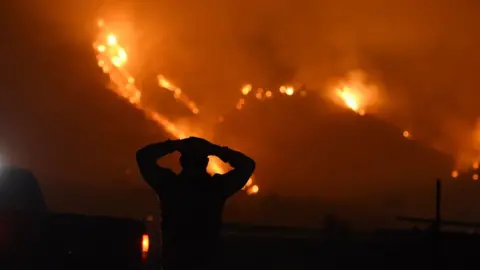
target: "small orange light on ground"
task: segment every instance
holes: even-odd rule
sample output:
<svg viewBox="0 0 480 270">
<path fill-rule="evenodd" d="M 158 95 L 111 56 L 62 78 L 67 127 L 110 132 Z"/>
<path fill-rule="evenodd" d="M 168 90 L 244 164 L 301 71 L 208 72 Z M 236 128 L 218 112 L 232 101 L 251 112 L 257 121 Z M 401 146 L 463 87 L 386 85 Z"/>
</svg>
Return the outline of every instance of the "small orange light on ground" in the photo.
<svg viewBox="0 0 480 270">
<path fill-rule="evenodd" d="M 141 248 L 142 246 L 142 257 L 145 259 L 148 253 L 149 249 L 149 238 L 148 234 L 143 234 L 142 237 Z"/>
</svg>

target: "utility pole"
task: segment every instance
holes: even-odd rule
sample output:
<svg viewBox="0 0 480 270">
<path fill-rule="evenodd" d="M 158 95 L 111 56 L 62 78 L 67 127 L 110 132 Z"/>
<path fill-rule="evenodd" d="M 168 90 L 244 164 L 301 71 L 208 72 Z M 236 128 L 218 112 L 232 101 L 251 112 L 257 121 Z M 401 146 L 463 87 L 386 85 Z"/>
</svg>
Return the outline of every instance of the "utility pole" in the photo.
<svg viewBox="0 0 480 270">
<path fill-rule="evenodd" d="M 440 231 L 441 227 L 442 220 L 441 217 L 441 181 L 442 180 L 438 179 L 436 181 L 436 197 L 435 214 L 436 212 L 435 219 L 435 229 L 438 233 Z"/>
<path fill-rule="evenodd" d="M 440 240 L 441 234 L 441 227 L 442 223 L 441 216 L 441 180 L 437 178 L 436 183 L 436 195 L 435 214 L 435 218 L 432 235 L 432 263 L 433 269 L 440 269 L 441 265 L 440 259 L 441 257 L 441 244 Z"/>
<path fill-rule="evenodd" d="M 445 220 L 442 219 L 441 206 L 442 199 L 441 194 L 442 189 L 441 184 L 441 180 L 437 178 L 436 183 L 436 194 L 435 213 L 435 217 L 431 218 L 405 217 L 398 217 L 399 221 L 404 221 L 416 223 L 425 223 L 430 225 L 431 231 L 431 248 L 432 269 L 442 269 L 441 255 L 442 251 L 442 235 L 441 230 L 443 225 L 448 226 L 453 226 L 463 228 L 480 228 L 480 223 L 470 222 L 467 221 Z"/>
</svg>

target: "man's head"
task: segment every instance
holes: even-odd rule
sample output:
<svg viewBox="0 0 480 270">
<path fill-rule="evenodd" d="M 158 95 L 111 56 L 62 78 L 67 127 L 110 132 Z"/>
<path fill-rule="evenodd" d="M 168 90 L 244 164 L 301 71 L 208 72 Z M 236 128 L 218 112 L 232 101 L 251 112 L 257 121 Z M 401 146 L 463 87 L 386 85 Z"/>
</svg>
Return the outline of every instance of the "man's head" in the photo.
<svg viewBox="0 0 480 270">
<path fill-rule="evenodd" d="M 180 159 L 180 164 L 182 167 L 183 171 L 198 172 L 205 172 L 207 168 L 209 161 L 209 159 L 207 155 L 198 154 L 194 153 L 182 153 Z"/>
</svg>

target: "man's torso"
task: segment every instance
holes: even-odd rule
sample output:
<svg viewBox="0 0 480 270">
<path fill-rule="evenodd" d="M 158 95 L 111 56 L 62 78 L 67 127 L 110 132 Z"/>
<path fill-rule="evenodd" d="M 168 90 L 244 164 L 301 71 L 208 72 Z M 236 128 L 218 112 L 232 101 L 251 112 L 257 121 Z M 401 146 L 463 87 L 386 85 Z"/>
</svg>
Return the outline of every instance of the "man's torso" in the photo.
<svg viewBox="0 0 480 270">
<path fill-rule="evenodd" d="M 205 257 L 214 252 L 218 242 L 222 224 L 222 213 L 225 201 L 218 189 L 214 179 L 210 176 L 203 179 L 190 179 L 185 181 L 180 174 L 177 179 L 173 180 L 169 185 L 167 190 L 158 191 L 162 216 L 162 242 L 164 259 L 173 261 L 182 260 L 200 260 Z"/>
</svg>

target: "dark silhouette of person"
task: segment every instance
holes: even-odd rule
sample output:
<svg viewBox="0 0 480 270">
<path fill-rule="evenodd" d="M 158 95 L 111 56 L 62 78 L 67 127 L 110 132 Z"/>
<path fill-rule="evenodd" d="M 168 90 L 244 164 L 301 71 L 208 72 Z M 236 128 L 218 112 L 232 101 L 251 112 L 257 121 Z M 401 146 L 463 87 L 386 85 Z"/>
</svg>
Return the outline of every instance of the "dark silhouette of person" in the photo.
<svg viewBox="0 0 480 270">
<path fill-rule="evenodd" d="M 222 226 L 222 213 L 226 200 L 245 186 L 255 169 L 255 162 L 247 156 L 237 151 L 210 143 L 206 140 L 194 137 L 181 140 L 170 140 L 149 145 L 137 151 L 137 161 L 140 172 L 144 179 L 155 191 L 160 202 L 162 221 L 162 265 L 164 270 L 205 269 L 210 267 L 217 250 Z M 180 163 L 183 169 L 178 175 L 169 169 L 161 167 L 157 164 L 158 159 L 175 151 L 181 152 Z M 233 169 L 224 174 L 208 175 L 207 168 L 209 160 L 208 156 L 216 156 L 225 162 L 230 164 Z"/>
</svg>

